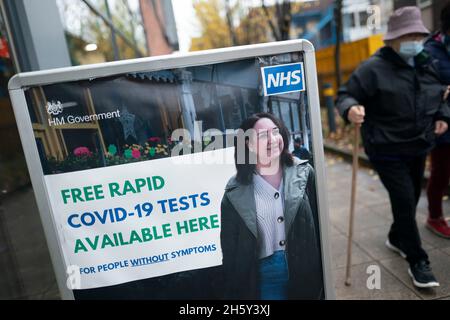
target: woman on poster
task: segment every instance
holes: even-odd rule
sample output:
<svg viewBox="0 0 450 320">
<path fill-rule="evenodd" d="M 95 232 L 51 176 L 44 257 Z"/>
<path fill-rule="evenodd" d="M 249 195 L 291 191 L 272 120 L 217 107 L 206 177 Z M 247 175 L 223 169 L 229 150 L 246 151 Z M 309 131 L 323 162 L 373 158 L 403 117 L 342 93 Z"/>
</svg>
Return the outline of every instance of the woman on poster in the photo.
<svg viewBox="0 0 450 320">
<path fill-rule="evenodd" d="M 259 113 L 245 120 L 240 127 L 245 133 L 250 129 L 255 129 L 245 140 L 243 162 L 239 154 L 239 144 L 235 144 L 235 159 L 237 174 L 230 179 L 226 187 L 221 206 L 221 243 L 223 255 L 223 267 L 225 299 L 250 299 L 273 300 L 298 299 L 323 299 L 324 291 L 317 211 L 314 168 L 305 161 L 294 158 L 288 150 L 289 140 L 289 131 L 281 121 L 269 113 Z M 253 158 L 255 162 L 249 161 Z"/>
</svg>

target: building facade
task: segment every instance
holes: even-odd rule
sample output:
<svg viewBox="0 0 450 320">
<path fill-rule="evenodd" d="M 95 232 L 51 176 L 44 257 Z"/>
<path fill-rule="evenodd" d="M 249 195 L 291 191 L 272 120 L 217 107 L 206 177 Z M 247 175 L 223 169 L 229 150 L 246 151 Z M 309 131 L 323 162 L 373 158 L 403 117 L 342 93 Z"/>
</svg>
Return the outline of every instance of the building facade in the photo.
<svg viewBox="0 0 450 320">
<path fill-rule="evenodd" d="M 436 30 L 439 26 L 439 18 L 440 12 L 446 1 L 428 0 L 342 0 L 342 27 L 343 33 L 340 39 L 346 42 L 350 42 L 357 41 L 375 34 L 382 34 L 386 32 L 387 28 L 387 22 L 392 12 L 396 9 L 405 6 L 418 6 L 422 12 L 422 17 L 426 26 L 431 30 Z M 292 22 L 293 38 L 305 38 L 311 41 L 314 45 L 316 50 L 336 44 L 336 16 L 335 7 L 336 1 L 330 0 L 317 1 L 307 2 L 299 12 L 293 14 Z"/>
</svg>

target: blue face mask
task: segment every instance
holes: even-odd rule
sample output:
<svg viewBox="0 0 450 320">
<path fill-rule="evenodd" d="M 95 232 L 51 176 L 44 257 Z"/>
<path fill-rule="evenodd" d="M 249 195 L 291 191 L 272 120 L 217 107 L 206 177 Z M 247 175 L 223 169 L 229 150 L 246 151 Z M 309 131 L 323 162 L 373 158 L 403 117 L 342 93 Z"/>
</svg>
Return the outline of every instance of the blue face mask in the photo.
<svg viewBox="0 0 450 320">
<path fill-rule="evenodd" d="M 424 47 L 422 41 L 404 41 L 406 42 L 401 42 L 399 54 L 408 59 L 414 57 L 423 51 Z"/>
</svg>

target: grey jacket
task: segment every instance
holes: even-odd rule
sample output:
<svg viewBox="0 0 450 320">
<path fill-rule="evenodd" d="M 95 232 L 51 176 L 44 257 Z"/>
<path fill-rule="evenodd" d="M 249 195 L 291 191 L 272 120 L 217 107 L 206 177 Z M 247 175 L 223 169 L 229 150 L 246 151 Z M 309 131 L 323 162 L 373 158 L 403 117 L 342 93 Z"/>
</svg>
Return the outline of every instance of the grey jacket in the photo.
<svg viewBox="0 0 450 320">
<path fill-rule="evenodd" d="M 314 169 L 304 161 L 294 158 L 294 166 L 284 168 L 283 174 L 285 203 L 284 207 L 285 226 L 287 238 L 286 247 L 289 275 L 289 299 L 323 299 L 323 280 L 317 210 Z M 234 176 L 227 184 L 221 206 L 221 244 L 223 255 L 223 275 L 225 298 L 230 299 L 259 299 L 259 281 L 258 277 L 259 265 L 257 242 L 258 234 L 256 216 L 256 208 L 253 184 L 246 185 L 239 183 Z"/>
</svg>

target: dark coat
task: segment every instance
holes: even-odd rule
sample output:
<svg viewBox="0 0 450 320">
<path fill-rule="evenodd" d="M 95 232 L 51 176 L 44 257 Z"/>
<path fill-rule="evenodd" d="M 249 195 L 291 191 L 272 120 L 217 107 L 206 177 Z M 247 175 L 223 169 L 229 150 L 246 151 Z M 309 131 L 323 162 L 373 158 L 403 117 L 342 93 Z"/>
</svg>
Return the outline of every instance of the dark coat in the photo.
<svg viewBox="0 0 450 320">
<path fill-rule="evenodd" d="M 439 34 L 434 34 L 428 38 L 425 42 L 424 46 L 426 51 L 431 54 L 432 58 L 437 60 L 438 70 L 440 77 L 444 84 L 450 85 L 450 55 L 447 51 L 445 45 L 441 41 L 437 41 L 436 38 Z"/>
<path fill-rule="evenodd" d="M 285 203 L 284 207 L 285 225 L 287 237 L 286 248 L 289 274 L 288 299 L 324 299 L 323 273 L 322 269 L 320 243 L 318 235 L 318 223 L 314 172 L 313 167 L 295 158 L 293 167 L 284 168 L 284 185 Z M 256 216 L 256 208 L 253 184 L 246 185 L 239 183 L 234 176 L 227 185 L 221 206 L 221 244 L 223 255 L 223 267 L 225 298 L 230 299 L 259 299 L 259 281 L 258 277 L 259 265 L 257 240 L 258 234 Z"/>
<path fill-rule="evenodd" d="M 293 152 L 292 151 L 292 155 L 296 157 L 301 160 L 308 160 L 308 162 L 311 158 L 311 156 L 308 150 L 304 147 L 299 147 L 301 148 L 295 148 Z"/>
<path fill-rule="evenodd" d="M 346 84 L 339 89 L 337 103 L 337 108 L 346 121 L 349 108 L 354 105 L 365 105 L 366 114 L 365 121 L 361 128 L 361 132 L 365 149 L 369 157 L 378 155 L 397 156 L 414 156 L 427 153 L 435 144 L 435 121 L 443 120 L 450 124 L 450 106 L 442 99 L 446 86 L 441 82 L 432 60 L 425 53 L 416 59 L 416 67 L 409 66 L 391 47 L 383 47 L 355 70 Z"/>
<path fill-rule="evenodd" d="M 450 55 L 447 51 L 444 45 L 441 41 L 437 41 L 436 38 L 439 34 L 434 34 L 426 40 L 425 44 L 425 48 L 432 57 L 436 62 L 441 80 L 445 85 L 450 85 Z M 438 144 L 450 143 L 450 130 L 437 139 Z"/>
</svg>

